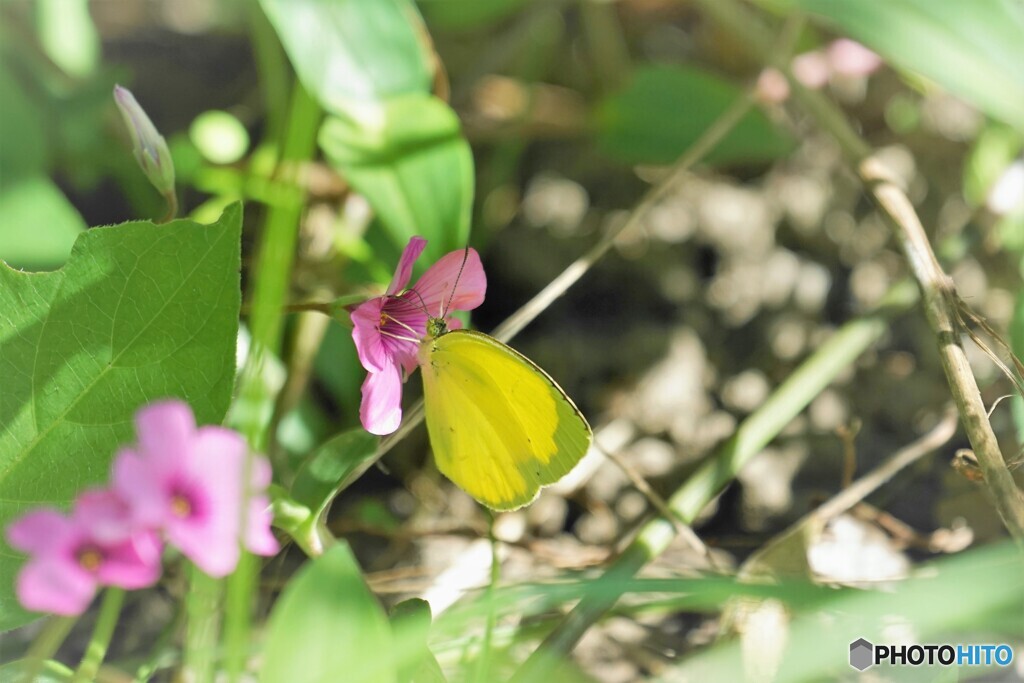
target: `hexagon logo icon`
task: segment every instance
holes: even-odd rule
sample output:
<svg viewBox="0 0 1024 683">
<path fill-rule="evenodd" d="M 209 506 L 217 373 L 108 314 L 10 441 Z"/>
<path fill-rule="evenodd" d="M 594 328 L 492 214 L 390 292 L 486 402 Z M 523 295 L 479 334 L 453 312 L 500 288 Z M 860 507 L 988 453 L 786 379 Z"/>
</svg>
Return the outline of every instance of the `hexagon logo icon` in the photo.
<svg viewBox="0 0 1024 683">
<path fill-rule="evenodd" d="M 873 644 L 863 638 L 860 638 L 850 644 L 849 662 L 851 666 L 859 671 L 864 671 L 873 665 Z"/>
</svg>

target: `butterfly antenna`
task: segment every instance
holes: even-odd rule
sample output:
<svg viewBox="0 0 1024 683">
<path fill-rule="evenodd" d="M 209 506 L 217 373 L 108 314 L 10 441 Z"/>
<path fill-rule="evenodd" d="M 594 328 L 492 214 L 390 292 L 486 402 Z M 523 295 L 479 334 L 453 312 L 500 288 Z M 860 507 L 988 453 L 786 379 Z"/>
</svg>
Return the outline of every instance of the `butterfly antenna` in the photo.
<svg viewBox="0 0 1024 683">
<path fill-rule="evenodd" d="M 409 288 L 406 292 L 407 293 L 415 294 L 419 300 L 420 306 L 425 315 L 430 316 L 429 311 L 421 294 L 413 288 Z"/>
<path fill-rule="evenodd" d="M 444 318 L 447 312 L 450 308 L 457 288 L 457 286 L 462 274 L 468 258 L 470 248 L 467 244 L 464 251 L 464 255 L 457 275 L 447 302 L 441 312 L 440 318 Z"/>
</svg>

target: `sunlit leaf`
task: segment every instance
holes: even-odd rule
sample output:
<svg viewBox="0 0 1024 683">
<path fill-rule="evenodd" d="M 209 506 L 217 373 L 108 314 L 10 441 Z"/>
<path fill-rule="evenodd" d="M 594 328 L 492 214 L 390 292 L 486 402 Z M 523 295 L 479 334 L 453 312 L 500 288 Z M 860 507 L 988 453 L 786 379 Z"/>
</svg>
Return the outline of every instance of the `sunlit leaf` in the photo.
<svg viewBox="0 0 1024 683">
<path fill-rule="evenodd" d="M 347 545 L 343 541 L 305 566 L 289 583 L 270 615 L 264 651 L 264 665 L 259 679 L 265 683 L 318 683 L 326 681 L 345 681 L 351 683 L 389 683 L 397 681 L 390 626 L 383 609 L 365 584 L 359 567 Z"/>
<path fill-rule="evenodd" d="M 319 516 L 333 497 L 349 483 L 348 477 L 376 452 L 379 438 L 360 428 L 337 435 L 318 448 L 303 464 L 297 472 L 291 491 L 291 497 L 297 502 L 307 507 Z"/>
<path fill-rule="evenodd" d="M 134 440 L 133 415 L 145 403 L 168 396 L 189 400 L 200 423 L 219 423 L 227 410 L 233 385 L 240 296 L 239 286 L 241 206 L 230 205 L 218 222 L 209 226 L 183 220 L 160 226 L 145 221 L 89 230 L 79 237 L 65 266 L 59 271 L 37 274 L 22 273 L 0 264 L 0 470 L 0 528 L 31 507 L 41 505 L 66 506 L 82 488 L 104 481 L 116 447 Z M 11 584 L 22 559 L 5 545 L 0 545 L 0 629 L 11 628 L 31 618 L 15 604 Z"/>
<path fill-rule="evenodd" d="M 395 605 L 390 614 L 390 619 L 395 641 L 400 644 L 397 649 L 408 656 L 401 658 L 399 676 L 400 680 L 412 683 L 444 683 L 446 679 L 440 666 L 428 646 L 428 639 L 432 618 L 431 606 L 424 600 L 417 598 L 411 598 Z"/>
<path fill-rule="evenodd" d="M 402 247 L 413 234 L 428 238 L 427 258 L 432 259 L 465 245 L 469 232 L 474 179 L 472 156 L 455 113 L 442 101 L 427 94 L 389 99 L 378 107 L 365 109 L 358 118 L 330 118 L 323 125 L 319 142 L 328 158 L 357 190 L 367 198 L 380 218 L 396 246 Z"/>
<path fill-rule="evenodd" d="M 742 94 L 741 90 L 724 80 L 702 70 L 686 67 L 651 66 L 638 69 L 624 90 L 605 99 L 594 114 L 599 146 L 610 156 L 629 163 L 670 164 L 691 145 Z M 751 111 L 703 160 L 713 164 L 766 161 L 785 155 L 793 146 L 793 142 L 758 111 Z"/>
<path fill-rule="evenodd" d="M 281 39 L 296 71 L 305 86 L 329 113 L 346 112 L 353 102 L 373 102 L 389 96 L 428 91 L 433 79 L 432 58 L 423 39 L 421 22 L 413 5 L 405 0 L 261 0 L 261 4 Z"/>
</svg>

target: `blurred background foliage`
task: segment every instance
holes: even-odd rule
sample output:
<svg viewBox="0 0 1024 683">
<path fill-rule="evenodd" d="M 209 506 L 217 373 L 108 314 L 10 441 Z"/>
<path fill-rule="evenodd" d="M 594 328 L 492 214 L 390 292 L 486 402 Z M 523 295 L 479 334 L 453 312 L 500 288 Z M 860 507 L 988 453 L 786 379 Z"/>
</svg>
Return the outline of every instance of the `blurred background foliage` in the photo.
<svg viewBox="0 0 1024 683">
<path fill-rule="evenodd" d="M 0 258 L 28 271 L 59 268 L 86 227 L 163 215 L 162 199 L 138 171 L 110 95 L 115 82 L 130 87 L 172 147 L 183 212 L 208 222 L 233 200 L 244 199 L 243 283 L 249 298 L 258 240 L 276 222 L 298 224 L 287 302 L 326 301 L 384 282 L 409 234 L 425 234 L 433 257 L 469 243 L 481 250 L 489 279 L 488 299 L 472 322 L 489 331 L 625 218 L 643 194 L 734 100 L 752 88 L 760 104 L 606 256 L 514 343 L 558 379 L 584 410 L 604 442 L 666 496 L 838 326 L 875 306 L 907 273 L 902 256 L 833 143 L 788 97 L 787 88 L 746 51 L 723 4 L 685 0 L 355 0 L 292 3 L 285 0 L 4 0 L 0 13 Z M 953 1 L 761 0 L 753 4 L 770 35 L 797 11 L 812 19 L 798 37 L 792 66 L 801 81 L 836 100 L 901 179 L 961 296 L 1019 351 L 1024 347 L 1024 161 L 1024 9 L 1016 0 Z M 937 423 L 950 400 L 933 339 L 919 311 L 895 319 L 882 340 L 826 388 L 698 519 L 697 528 L 717 567 L 735 568 L 791 523 Z M 464 587 L 487 583 L 476 538 L 487 534 L 489 518 L 435 472 L 421 429 L 347 490 L 333 507 L 332 529 L 350 540 L 374 592 L 388 604 L 443 588 L 443 569 L 462 563 Z M 813 539 L 810 572 L 819 581 L 865 585 L 905 578 L 917 564 L 1005 536 L 982 487 L 950 468 L 952 454 L 967 443 L 960 433 L 934 456 L 920 461 Z M 498 522 L 504 584 L 590 571 L 608 558 L 651 509 L 648 501 L 612 464 L 598 462 L 573 481 Z M 269 448 L 279 481 L 306 486 L 310 505 L 325 494 L 302 476 L 340 433 L 356 425 L 361 372 L 346 327 L 314 315 L 288 318 Z M 730 585 L 713 602 L 695 606 L 685 586 L 653 599 L 640 588 L 576 648 L 577 675 L 612 682 L 665 673 L 670 662 L 729 630 L 716 616 L 738 586 Z M 1008 564 L 985 561 L 978 608 L 944 624 L 935 637 L 1021 638 L 1019 583 L 999 584 Z M 1024 405 L 1019 397 L 995 407 L 991 418 L 1005 453 L 1016 459 L 1024 433 Z M 512 639 L 495 631 L 496 667 L 511 667 L 556 601 L 543 602 Z M 708 566 L 708 559 L 678 541 L 643 576 L 676 577 Z M 933 592 L 908 593 L 910 633 L 926 633 L 928 599 L 971 577 L 969 561 Z M 479 640 L 458 641 L 469 619 L 456 613 L 436 652 L 446 667 L 473 656 Z M 967 346 L 988 406 L 1013 390 L 988 357 Z M 166 603 L 155 595 L 134 605 L 141 632 Z M 344 556 L 304 579 L 297 592 L 355 564 Z M 735 652 L 715 649 L 697 664 L 733 671 Z M 835 674 L 809 660 L 791 678 Z M 792 632 L 808 638 L 820 625 L 809 615 Z M 804 595 L 790 603 L 813 615 L 818 602 Z M 298 552 L 270 568 L 279 576 L 299 561 Z M 509 596 L 508 618 L 531 597 Z M 434 616 L 449 605 L 434 594 Z"/>
</svg>

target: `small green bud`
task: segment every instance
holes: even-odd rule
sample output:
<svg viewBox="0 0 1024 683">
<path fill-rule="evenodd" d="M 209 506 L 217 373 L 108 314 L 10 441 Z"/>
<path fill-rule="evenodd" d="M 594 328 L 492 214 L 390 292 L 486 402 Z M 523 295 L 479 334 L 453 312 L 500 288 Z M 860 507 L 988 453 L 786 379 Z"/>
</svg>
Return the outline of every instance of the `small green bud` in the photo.
<svg viewBox="0 0 1024 683">
<path fill-rule="evenodd" d="M 159 133 L 148 116 L 138 103 L 130 91 L 118 85 L 114 86 L 114 98 L 132 138 L 134 156 L 149 180 L 160 193 L 166 197 L 174 197 L 175 176 L 173 163 L 165 139 Z"/>
</svg>

